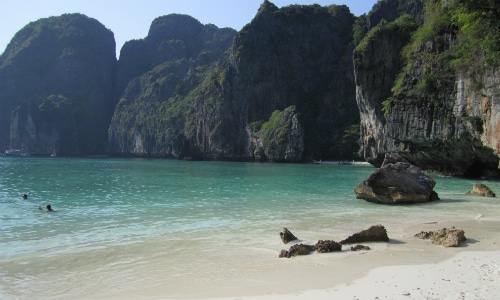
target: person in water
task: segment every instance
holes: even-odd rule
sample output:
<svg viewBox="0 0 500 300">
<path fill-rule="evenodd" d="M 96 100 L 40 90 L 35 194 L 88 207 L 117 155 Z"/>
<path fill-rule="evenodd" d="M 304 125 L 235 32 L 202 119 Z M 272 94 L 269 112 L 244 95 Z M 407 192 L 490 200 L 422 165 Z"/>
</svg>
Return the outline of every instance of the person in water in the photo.
<svg viewBox="0 0 500 300">
<path fill-rule="evenodd" d="M 49 203 L 46 207 L 46 211 L 49 212 L 55 212 L 52 208 L 50 204 Z M 43 212 L 42 206 L 41 208 L 39 205 L 38 210 Z"/>
<path fill-rule="evenodd" d="M 23 194 L 22 196 L 24 200 L 25 198 L 25 200 L 28 199 L 28 195 L 27 194 Z"/>
</svg>

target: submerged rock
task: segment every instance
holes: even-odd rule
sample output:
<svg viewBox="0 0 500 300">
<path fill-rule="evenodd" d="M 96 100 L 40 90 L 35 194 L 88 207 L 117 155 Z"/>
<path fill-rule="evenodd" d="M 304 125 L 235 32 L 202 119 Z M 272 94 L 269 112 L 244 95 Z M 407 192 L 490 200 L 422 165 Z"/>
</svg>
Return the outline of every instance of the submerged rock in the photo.
<svg viewBox="0 0 500 300">
<path fill-rule="evenodd" d="M 367 246 L 363 245 L 357 245 L 350 248 L 351 251 L 355 251 L 368 250 L 371 250 L 371 248 Z"/>
<path fill-rule="evenodd" d="M 389 240 L 385 227 L 381 225 L 377 225 L 369 227 L 370 228 L 354 234 L 339 243 L 342 244 L 349 244 L 367 242 L 377 242 L 379 241 L 388 242 Z"/>
<path fill-rule="evenodd" d="M 440 199 L 433 189 L 436 183 L 433 179 L 426 175 L 417 167 L 411 164 L 398 154 L 387 154 L 382 166 L 374 172 L 364 181 L 357 186 L 354 190 L 358 199 L 363 199 L 370 202 L 385 204 L 395 204 L 418 203 L 431 201 Z"/>
<path fill-rule="evenodd" d="M 448 229 L 444 228 L 439 230 L 426 232 L 422 231 L 414 236 L 425 240 L 429 239 L 434 243 L 432 244 L 441 245 L 445 247 L 457 247 L 462 242 L 466 240 L 465 234 L 463 230 L 459 229 Z"/>
<path fill-rule="evenodd" d="M 474 184 L 472 190 L 466 193 L 466 195 L 476 196 L 491 197 L 496 197 L 495 193 L 490 190 L 486 185 L 482 184 Z"/>
</svg>

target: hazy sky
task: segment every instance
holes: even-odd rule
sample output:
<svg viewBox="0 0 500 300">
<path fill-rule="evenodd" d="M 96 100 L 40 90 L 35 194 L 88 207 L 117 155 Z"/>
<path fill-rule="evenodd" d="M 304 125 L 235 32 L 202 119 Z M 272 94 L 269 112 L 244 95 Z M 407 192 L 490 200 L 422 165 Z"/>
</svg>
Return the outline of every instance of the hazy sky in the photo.
<svg viewBox="0 0 500 300">
<path fill-rule="evenodd" d="M 1 0 L 0 8 L 0 52 L 3 53 L 7 45 L 17 32 L 29 23 L 45 17 L 56 16 L 66 13 L 81 13 L 97 20 L 114 33 L 117 46 L 117 57 L 122 46 L 126 41 L 143 38 L 147 35 L 151 22 L 157 17 L 174 13 L 187 14 L 197 19 L 203 24 L 213 24 L 219 27 L 230 27 L 239 31 L 245 25 L 251 21 L 264 0 L 95 0 Z M 344 4 L 348 6 L 353 14 L 357 16 L 369 12 L 377 0 L 269 0 L 279 7 L 295 4 L 307 5 L 316 3 L 323 6 L 334 4 Z"/>
</svg>

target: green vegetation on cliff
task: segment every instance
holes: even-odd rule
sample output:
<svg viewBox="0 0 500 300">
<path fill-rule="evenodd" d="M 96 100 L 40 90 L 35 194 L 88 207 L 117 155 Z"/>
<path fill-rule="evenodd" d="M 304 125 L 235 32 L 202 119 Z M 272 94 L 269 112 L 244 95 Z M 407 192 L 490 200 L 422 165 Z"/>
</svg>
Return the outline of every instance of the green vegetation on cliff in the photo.
<svg viewBox="0 0 500 300">
<path fill-rule="evenodd" d="M 458 5 L 454 11 L 453 20 L 453 24 L 458 27 L 458 33 L 457 40 L 459 42 L 455 48 L 455 53 L 456 57 L 454 64 L 457 70 L 464 70 L 469 73 L 474 73 L 478 70 L 500 66 L 500 4 L 495 0 L 460 0 Z"/>
<path fill-rule="evenodd" d="M 384 152 L 399 152 L 412 163 L 424 169 L 460 176 L 478 176 L 498 173 L 498 139 L 495 134 L 498 130 L 497 109 L 494 103 L 498 95 L 499 37 L 500 24 L 498 14 L 500 5 L 495 1 L 443 0 L 424 0 L 425 7 L 418 18 L 402 15 L 398 21 L 402 24 L 417 24 L 408 39 L 398 37 L 397 31 L 385 36 L 384 29 L 397 23 L 380 21 L 359 44 L 355 52 L 355 67 L 359 91 L 358 100 L 361 116 L 361 139 L 363 155 L 367 160 L 377 165 L 382 162 Z M 399 0 L 384 0 L 391 7 Z M 400 54 L 400 65 L 396 67 L 396 54 Z M 368 23 L 376 18 L 368 15 Z M 379 16 L 385 13 L 375 12 Z"/>
<path fill-rule="evenodd" d="M 486 69 L 495 67 L 500 65 L 500 36 L 499 5 L 493 1 L 485 0 L 480 1 L 462 0 L 445 1 L 435 0 L 426 0 L 422 23 L 415 31 L 410 42 L 401 53 L 406 65 L 396 79 L 392 91 L 394 95 L 405 93 L 410 97 L 417 97 L 435 105 L 440 105 L 440 94 L 444 91 L 452 89 L 457 75 L 467 76 L 478 81 Z M 383 20 L 369 32 L 358 46 L 358 50 L 366 46 L 366 42 L 385 24 Z M 382 111 L 386 117 L 394 97 L 389 97 L 382 104 Z M 415 24 L 408 16 L 402 16 L 399 20 L 400 24 Z M 415 63 L 419 63 L 420 74 L 411 74 Z M 408 86 L 408 82 L 412 76 L 419 79 L 413 86 Z"/>
<path fill-rule="evenodd" d="M 436 104 L 440 91 L 450 89 L 454 83 L 455 75 L 476 76 L 483 74 L 485 69 L 500 66 L 500 5 L 494 1 L 484 0 L 479 1 L 465 0 L 442 1 L 438 0 L 426 0 L 425 5 L 424 22 L 413 35 L 412 42 L 405 47 L 402 54 L 407 64 L 396 82 L 393 90 L 396 94 L 403 91 L 403 77 L 408 75 L 413 63 L 418 60 L 425 64 L 418 82 L 412 92 L 419 96 L 425 96 Z M 452 39 L 457 41 L 452 43 Z"/>
<path fill-rule="evenodd" d="M 286 137 L 291 125 L 291 119 L 282 120 L 282 112 L 276 109 L 272 114 L 268 122 L 263 123 L 260 131 L 261 137 L 265 145 L 266 144 L 271 144 L 275 143 L 277 144 L 286 142 Z M 296 107 L 292 107 L 288 108 L 294 112 Z"/>
</svg>

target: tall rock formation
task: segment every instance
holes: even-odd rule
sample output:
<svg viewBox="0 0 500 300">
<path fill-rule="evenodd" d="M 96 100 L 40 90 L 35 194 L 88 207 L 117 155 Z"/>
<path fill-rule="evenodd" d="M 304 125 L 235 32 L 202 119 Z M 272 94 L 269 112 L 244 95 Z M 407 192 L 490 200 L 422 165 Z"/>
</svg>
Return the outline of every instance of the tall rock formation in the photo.
<svg viewBox="0 0 500 300">
<path fill-rule="evenodd" d="M 113 107 L 113 84 L 116 60 L 114 34 L 96 20 L 80 14 L 66 14 L 61 16 L 41 19 L 26 26 L 16 34 L 0 58 L 0 149 L 11 148 L 20 149 L 23 153 L 41 155 L 47 155 L 53 152 L 64 155 L 103 154 L 110 117 Z"/>
<path fill-rule="evenodd" d="M 214 68 L 230 46 L 236 33 L 232 28 L 218 28 L 213 25 L 203 25 L 194 18 L 184 15 L 173 14 L 156 18 L 152 23 L 147 37 L 141 40 L 128 41 L 122 48 L 118 65 L 116 95 L 120 95 L 108 133 L 108 153 L 115 155 L 132 155 L 141 156 L 182 158 L 191 155 L 188 142 L 184 133 L 189 110 L 194 101 L 191 95 L 194 89 L 202 83 L 207 73 Z"/>
<path fill-rule="evenodd" d="M 386 152 L 398 152 L 413 164 L 425 170 L 456 176 L 477 177 L 481 176 L 498 177 L 499 132 L 498 127 L 499 106 L 496 102 L 500 93 L 500 76 L 494 67 L 482 71 L 464 72 L 455 65 L 467 56 L 456 50 L 466 42 L 465 35 L 453 22 L 465 10 L 457 10 L 458 3 L 446 1 L 427 1 L 426 9 L 423 13 L 423 23 L 413 30 L 408 26 L 410 17 L 406 15 L 391 23 L 383 21 L 373 28 L 362 43 L 357 47 L 354 55 L 357 96 L 361 117 L 361 139 L 363 156 L 374 165 L 379 166 Z M 399 59 L 402 48 L 406 61 Z"/>
<path fill-rule="evenodd" d="M 202 24 L 186 16 L 170 15 L 153 21 L 148 37 L 143 40 L 126 43 L 121 53 L 117 78 L 117 90 L 126 87 L 117 106 L 109 132 L 109 153 L 201 159 L 280 161 L 299 162 L 307 159 L 350 158 L 357 149 L 344 136 L 346 129 L 358 122 L 358 114 L 354 99 L 354 82 L 352 66 L 352 29 L 354 17 L 346 6 L 291 6 L 280 9 L 266 0 L 261 6 L 255 18 L 238 33 Z M 144 50 L 149 55 L 140 55 Z"/>
<path fill-rule="evenodd" d="M 318 5 L 304 6 L 293 5 L 279 9 L 268 1 L 264 1 L 254 19 L 239 32 L 232 46 L 230 55 L 221 74 L 224 82 L 219 86 L 223 99 L 214 99 L 224 111 L 220 115 L 233 115 L 231 119 L 221 119 L 212 121 L 211 129 L 221 125 L 228 130 L 212 147 L 243 158 L 267 160 L 270 158 L 255 154 L 261 147 L 252 136 L 265 136 L 261 126 L 271 120 L 274 111 L 283 111 L 292 106 L 296 108 L 298 122 L 303 131 L 304 150 L 300 158 L 273 157 L 272 161 L 299 161 L 315 159 L 331 159 L 350 158 L 355 149 L 347 147 L 343 137 L 347 127 L 358 122 L 357 109 L 354 101 L 354 82 L 352 67 L 352 33 L 354 18 L 346 6 L 338 6 L 322 7 Z M 263 145 L 264 149 L 270 147 L 272 143 Z M 209 148 L 204 151 L 214 152 Z"/>
</svg>

